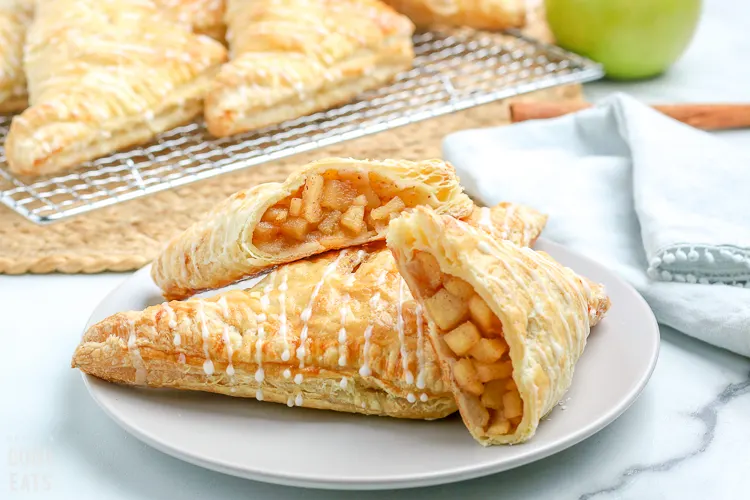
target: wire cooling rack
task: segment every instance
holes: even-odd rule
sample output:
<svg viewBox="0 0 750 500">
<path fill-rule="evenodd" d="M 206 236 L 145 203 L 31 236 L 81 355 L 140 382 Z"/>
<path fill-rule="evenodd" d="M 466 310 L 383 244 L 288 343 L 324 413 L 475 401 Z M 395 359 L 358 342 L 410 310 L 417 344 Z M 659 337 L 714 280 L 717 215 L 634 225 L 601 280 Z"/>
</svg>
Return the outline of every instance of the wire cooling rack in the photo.
<svg viewBox="0 0 750 500">
<path fill-rule="evenodd" d="M 160 135 L 150 144 L 129 149 L 85 164 L 73 172 L 42 178 L 25 178 L 12 175 L 7 169 L 4 150 L 0 148 L 0 201 L 33 222 L 45 224 L 146 195 L 295 154 L 532 91 L 560 85 L 593 80 L 603 76 L 600 66 L 586 59 L 558 48 L 526 38 L 517 32 L 500 34 L 462 30 L 453 32 L 426 32 L 414 36 L 416 58 L 413 69 L 401 74 L 393 84 L 361 95 L 352 103 L 257 131 L 226 138 L 210 137 L 202 121 L 175 128 Z M 4 142 L 11 121 L 11 116 L 0 116 L 0 142 Z"/>
</svg>

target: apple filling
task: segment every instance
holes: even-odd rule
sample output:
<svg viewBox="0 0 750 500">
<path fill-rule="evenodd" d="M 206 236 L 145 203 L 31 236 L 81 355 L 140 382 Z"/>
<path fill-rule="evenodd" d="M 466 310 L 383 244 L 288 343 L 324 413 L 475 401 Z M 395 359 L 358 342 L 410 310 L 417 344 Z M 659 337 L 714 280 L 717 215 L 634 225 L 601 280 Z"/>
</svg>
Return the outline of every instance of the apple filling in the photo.
<svg viewBox="0 0 750 500">
<path fill-rule="evenodd" d="M 312 243 L 321 245 L 326 248 L 337 248 L 352 244 L 353 239 L 362 242 L 386 229 L 390 220 L 405 209 L 427 203 L 429 194 L 414 187 L 402 188 L 392 181 L 376 173 L 344 170 L 331 170 L 321 174 L 312 174 L 308 176 L 304 185 L 296 192 L 267 209 L 255 229 L 252 238 L 253 244 L 262 251 L 272 253 L 289 251 L 301 245 Z"/>
<path fill-rule="evenodd" d="M 503 336 L 503 330 L 501 322 L 470 284 L 461 279 L 442 272 L 436 259 L 427 252 L 416 252 L 409 266 L 410 274 L 415 278 L 428 315 L 437 328 L 442 345 L 441 354 L 453 357 L 451 365 L 453 380 L 479 410 L 481 422 L 477 423 L 489 435 L 512 434 L 522 419 L 523 407 L 520 395 L 512 376 L 513 369 L 509 356 L 509 348 Z"/>
</svg>

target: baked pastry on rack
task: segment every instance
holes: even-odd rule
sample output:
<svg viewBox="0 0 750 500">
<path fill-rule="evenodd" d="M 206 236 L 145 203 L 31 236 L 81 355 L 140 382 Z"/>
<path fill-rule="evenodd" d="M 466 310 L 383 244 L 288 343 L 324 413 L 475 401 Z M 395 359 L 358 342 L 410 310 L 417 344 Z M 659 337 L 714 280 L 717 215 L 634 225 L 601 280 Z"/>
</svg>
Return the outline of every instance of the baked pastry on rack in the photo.
<svg viewBox="0 0 750 500">
<path fill-rule="evenodd" d="M 72 364 L 85 372 L 113 382 L 213 392 L 299 406 L 395 417 L 428 419 L 441 418 L 456 410 L 453 396 L 443 382 L 433 349 L 428 340 L 423 315 L 397 270 L 393 257 L 382 242 L 331 252 L 277 268 L 249 289 L 223 292 L 213 297 L 163 303 L 139 312 L 118 313 L 89 328 L 75 352 Z M 528 244 L 538 237 L 546 218 L 531 208 L 503 203 L 468 220 L 492 222 L 493 228 L 520 244 Z"/>
<path fill-rule="evenodd" d="M 139 0 L 39 0 L 26 40 L 24 62 L 29 87 L 30 107 L 13 119 L 5 146 L 6 157 L 12 172 L 25 175 L 43 175 L 73 168 L 80 163 L 150 139 L 159 133 L 189 120 L 200 113 L 206 89 L 227 53 L 221 44 L 209 38 L 191 33 L 187 27 L 176 24 L 152 3 Z"/>
<path fill-rule="evenodd" d="M 388 4 L 411 19 L 418 28 L 427 28 L 435 25 L 450 26 L 466 26 L 478 29 L 491 30 L 499 30 L 523 27 L 525 23 L 526 11 L 526 0 L 383 0 Z"/>
<path fill-rule="evenodd" d="M 584 349 L 590 329 L 608 310 L 610 303 L 602 285 L 592 283 L 556 262 L 548 255 L 496 238 L 452 217 L 439 215 L 424 206 L 391 221 L 386 242 L 394 255 L 400 272 L 428 318 L 430 337 L 440 363 L 445 381 L 451 386 L 464 422 L 475 439 L 483 445 L 520 443 L 533 436 L 542 417 L 558 403 L 571 384 L 575 365 Z"/>
<path fill-rule="evenodd" d="M 329 158 L 313 162 L 292 173 L 284 183 L 265 183 L 235 194 L 170 242 L 153 263 L 152 277 L 168 299 L 184 298 L 202 290 L 217 288 L 257 274 L 268 268 L 326 251 L 383 239 L 390 218 L 407 208 L 425 204 L 440 212 L 462 217 L 470 215 L 474 205 L 464 193 L 452 166 L 440 160 L 414 162 L 402 160 L 388 160 L 382 161 Z"/>
<path fill-rule="evenodd" d="M 221 69 L 207 97 L 205 115 L 209 131 L 216 136 L 225 136 L 276 124 L 345 103 L 361 92 L 378 87 L 390 81 L 399 73 L 411 67 L 413 56 L 411 36 L 414 28 L 409 20 L 381 2 L 373 0 L 228 0 L 226 15 L 227 34 L 232 60 Z"/>
<path fill-rule="evenodd" d="M 225 7 L 225 0 L 155 0 L 157 6 L 167 11 L 171 18 L 178 22 L 190 26 L 194 33 L 205 35 L 220 41 L 224 39 L 226 29 L 223 18 Z"/>
<path fill-rule="evenodd" d="M 6 113 L 24 110 L 27 105 L 26 79 L 23 69 L 23 46 L 27 28 L 31 20 L 32 6 L 31 0 L 0 0 L 0 113 Z"/>
</svg>

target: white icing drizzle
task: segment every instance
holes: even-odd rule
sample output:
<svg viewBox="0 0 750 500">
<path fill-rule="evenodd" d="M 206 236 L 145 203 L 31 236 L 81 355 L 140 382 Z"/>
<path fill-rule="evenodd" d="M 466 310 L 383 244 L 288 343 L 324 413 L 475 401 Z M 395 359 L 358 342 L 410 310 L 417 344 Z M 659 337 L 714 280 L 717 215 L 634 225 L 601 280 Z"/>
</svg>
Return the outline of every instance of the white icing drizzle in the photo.
<svg viewBox="0 0 750 500">
<path fill-rule="evenodd" d="M 295 384 L 300 385 L 303 381 L 303 375 L 300 373 L 299 373 L 295 375 L 294 380 Z"/>
<path fill-rule="evenodd" d="M 291 372 L 288 368 L 283 371 L 283 376 L 286 380 L 287 379 L 291 378 Z"/>
<path fill-rule="evenodd" d="M 284 270 L 282 278 L 282 281 L 278 289 L 280 291 L 279 298 L 280 311 L 279 320 L 280 324 L 279 329 L 285 344 L 285 348 L 281 356 L 283 361 L 288 361 L 290 357 L 289 345 L 287 337 L 287 328 L 288 330 L 286 311 L 286 291 L 288 290 L 287 279 L 287 274 Z"/>
<path fill-rule="evenodd" d="M 178 362 L 182 364 L 186 363 L 186 358 L 184 354 L 185 353 L 179 353 L 178 358 Z"/>
<path fill-rule="evenodd" d="M 294 401 L 296 406 L 302 406 L 303 402 L 303 399 L 302 395 L 298 393 L 296 396 Z"/>
<path fill-rule="evenodd" d="M 416 387 L 420 389 L 425 389 L 425 372 L 424 374 L 425 367 L 424 344 L 423 321 L 423 313 L 421 305 L 417 303 L 415 312 L 417 327 L 417 349 L 418 371 L 416 381 Z M 423 396 L 427 397 L 424 393 Z"/>
<path fill-rule="evenodd" d="M 403 295 L 405 283 L 403 279 L 400 279 L 398 289 L 397 314 L 397 329 L 399 341 L 399 351 L 406 382 L 407 384 L 411 384 L 415 381 L 413 375 L 408 367 L 408 354 L 406 350 L 403 310 Z"/>
<path fill-rule="evenodd" d="M 128 350 L 131 360 L 131 362 L 136 370 L 135 383 L 141 385 L 146 383 L 147 379 L 147 372 L 145 364 L 137 344 L 137 340 L 134 321 L 128 320 L 129 331 L 128 342 Z"/>
<path fill-rule="evenodd" d="M 168 302 L 163 302 L 162 306 L 167 316 L 168 320 L 168 327 L 173 331 L 177 328 L 176 315 L 175 311 L 171 307 Z M 175 331 L 174 333 L 173 342 L 175 346 L 179 346 L 181 343 L 181 337 L 179 332 Z"/>
<path fill-rule="evenodd" d="M 294 405 L 294 399 L 292 395 L 288 396 L 287 401 L 286 403 L 288 407 L 293 407 Z"/>
<path fill-rule="evenodd" d="M 423 393 L 420 396 L 420 401 L 425 402 L 429 401 L 428 400 L 428 398 L 427 394 Z"/>
<path fill-rule="evenodd" d="M 226 372 L 229 377 L 233 377 L 235 373 L 232 360 L 233 356 L 233 347 L 231 343 L 231 339 L 229 333 L 229 326 L 225 324 L 223 328 L 222 338 L 226 348 L 228 362 Z M 226 321 L 228 320 L 230 315 L 226 299 L 223 295 L 217 303 L 221 307 L 222 313 Z"/>
<path fill-rule="evenodd" d="M 342 378 L 339 383 L 339 385 L 341 388 L 342 389 L 346 389 L 348 383 L 346 377 L 342 377 Z"/>
<path fill-rule="evenodd" d="M 346 366 L 346 352 L 347 354 L 346 346 L 347 338 L 346 321 L 348 310 L 348 303 L 350 299 L 350 295 L 346 292 L 342 298 L 343 305 L 340 309 L 340 325 L 341 325 L 338 336 L 339 350 L 339 357 L 338 362 L 339 366 Z"/>
<path fill-rule="evenodd" d="M 508 206 L 508 207 L 505 213 L 503 224 L 503 228 L 501 233 L 501 237 L 505 239 L 509 237 L 510 227 L 510 223 L 512 219 L 515 210 L 515 206 L 512 204 Z"/>
<path fill-rule="evenodd" d="M 359 374 L 364 377 L 371 375 L 371 370 L 369 366 L 368 358 L 368 354 L 370 345 L 370 340 L 373 328 L 373 324 L 369 324 L 366 328 L 364 332 L 364 336 L 365 342 L 363 349 L 363 363 L 359 370 Z"/>
<path fill-rule="evenodd" d="M 206 359 L 204 362 L 203 367 L 204 372 L 208 377 L 214 374 L 214 366 L 209 355 L 209 334 L 207 326 L 207 322 L 204 311 L 204 304 L 202 300 L 198 300 L 197 307 L 198 316 L 201 326 L 201 330 L 203 342 L 203 348 Z"/>
<path fill-rule="evenodd" d="M 267 319 L 266 311 L 270 304 L 270 294 L 274 287 L 276 274 L 273 271 L 268 278 L 268 283 L 263 290 L 263 294 L 260 299 L 261 312 L 257 317 L 257 323 L 258 327 L 256 344 L 255 349 L 255 356 L 257 367 L 254 377 L 258 384 L 262 384 L 264 377 L 264 371 L 262 366 L 263 356 L 263 347 L 265 339 L 265 323 Z M 262 401 L 264 396 L 260 385 L 256 392 L 256 399 Z"/>
<path fill-rule="evenodd" d="M 416 401 L 416 397 L 414 393 L 410 392 L 409 392 L 407 396 L 407 401 L 410 403 L 415 403 Z"/>
<path fill-rule="evenodd" d="M 480 212 L 480 217 L 478 223 L 478 225 L 486 229 L 491 233 L 494 234 L 494 228 L 492 224 L 491 217 L 491 210 L 487 207 L 481 207 Z"/>
</svg>

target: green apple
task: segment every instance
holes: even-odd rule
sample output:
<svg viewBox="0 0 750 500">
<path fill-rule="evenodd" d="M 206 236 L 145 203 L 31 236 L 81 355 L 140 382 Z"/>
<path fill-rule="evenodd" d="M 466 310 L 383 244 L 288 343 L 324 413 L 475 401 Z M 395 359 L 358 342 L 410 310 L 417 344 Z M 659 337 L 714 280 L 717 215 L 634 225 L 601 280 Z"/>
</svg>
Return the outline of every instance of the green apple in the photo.
<svg viewBox="0 0 750 500">
<path fill-rule="evenodd" d="M 545 0 L 548 21 L 559 45 L 602 63 L 608 76 L 617 79 L 634 79 L 651 77 L 664 71 L 684 52 L 692 37 L 700 16 L 701 0 Z"/>
</svg>

